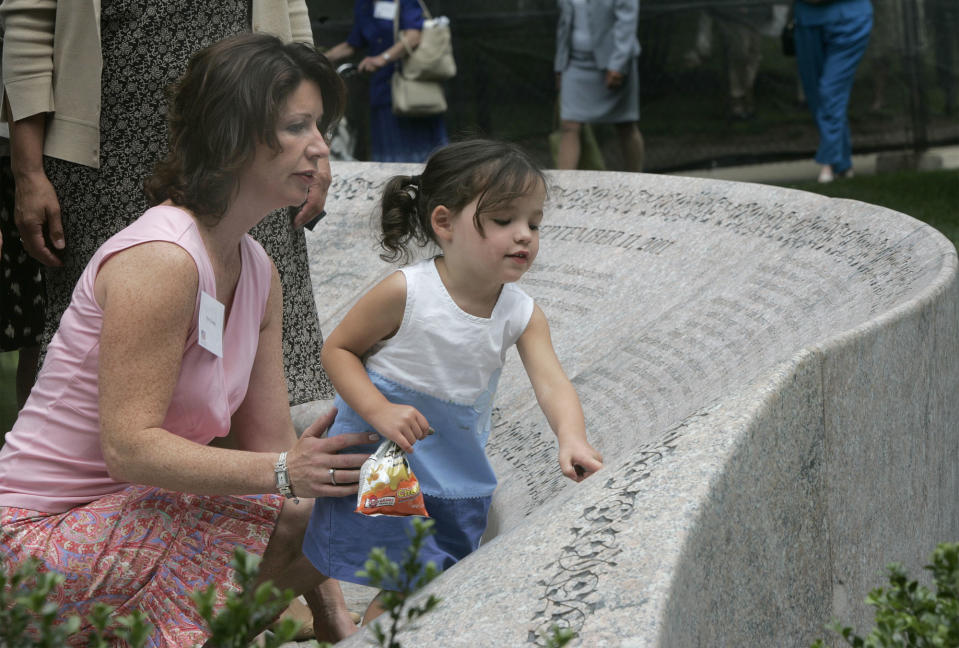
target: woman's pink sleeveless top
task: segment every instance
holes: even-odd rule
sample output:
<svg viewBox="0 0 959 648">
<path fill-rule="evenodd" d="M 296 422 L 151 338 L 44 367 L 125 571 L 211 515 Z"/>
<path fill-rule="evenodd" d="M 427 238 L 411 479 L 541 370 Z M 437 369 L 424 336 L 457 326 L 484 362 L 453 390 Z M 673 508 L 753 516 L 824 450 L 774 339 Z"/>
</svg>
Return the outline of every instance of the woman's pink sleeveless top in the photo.
<svg viewBox="0 0 959 648">
<path fill-rule="evenodd" d="M 55 514 L 126 487 L 109 476 L 101 449 L 98 403 L 98 353 L 103 314 L 94 297 L 94 281 L 101 265 L 115 253 L 148 241 L 169 241 L 189 252 L 198 269 L 199 285 L 193 319 L 183 355 L 179 377 L 164 422 L 164 429 L 203 445 L 229 432 L 231 417 L 245 398 L 271 284 L 271 261 L 259 244 L 247 235 L 241 241 L 242 269 L 223 334 L 223 359 L 198 344 L 198 320 L 201 290 L 216 298 L 213 268 L 194 220 L 185 212 L 175 207 L 157 206 L 103 244 L 84 270 L 49 348 L 35 387 L 0 452 L 0 506 L 12 506 Z"/>
</svg>

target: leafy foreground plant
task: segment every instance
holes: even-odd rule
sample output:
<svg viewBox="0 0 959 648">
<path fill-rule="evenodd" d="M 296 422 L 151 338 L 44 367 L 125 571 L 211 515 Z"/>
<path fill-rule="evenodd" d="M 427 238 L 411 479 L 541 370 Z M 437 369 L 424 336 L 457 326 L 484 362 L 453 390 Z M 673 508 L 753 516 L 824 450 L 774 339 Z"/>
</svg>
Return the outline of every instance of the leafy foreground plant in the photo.
<svg viewBox="0 0 959 648">
<path fill-rule="evenodd" d="M 281 591 L 268 581 L 256 586 L 260 559 L 237 547 L 234 551 L 234 558 L 231 564 L 235 571 L 240 592 L 229 592 L 222 609 L 217 613 L 215 605 L 216 591 L 213 585 L 192 595 L 200 616 L 207 622 L 212 634 L 206 645 L 217 648 L 246 648 L 257 633 L 261 632 L 284 611 L 294 597 L 294 592 L 288 589 Z M 270 632 L 265 634 L 258 646 L 265 648 L 275 648 L 294 639 L 300 625 L 297 621 L 287 618 L 272 627 Z"/>
<path fill-rule="evenodd" d="M 39 572 L 39 562 L 34 560 L 25 562 L 14 572 L 8 576 L 0 555 L 0 648 L 60 648 L 67 644 L 67 638 L 80 630 L 84 623 L 78 616 L 72 616 L 57 625 L 58 611 L 57 604 L 47 600 L 50 593 L 66 579 L 59 573 Z M 107 648 L 112 640 L 121 639 L 133 648 L 142 648 L 153 627 L 138 610 L 121 617 L 112 617 L 113 608 L 104 604 L 96 604 L 86 622 L 92 629 L 86 637 L 86 645 L 95 648 Z"/>
<path fill-rule="evenodd" d="M 383 590 L 379 599 L 390 621 L 386 630 L 379 621 L 373 623 L 371 629 L 379 645 L 383 648 L 403 648 L 396 637 L 404 630 L 413 628 L 415 621 L 438 606 L 441 600 L 431 593 L 422 604 L 405 606 L 407 599 L 438 576 L 439 572 L 432 560 L 424 566 L 419 556 L 424 541 L 434 533 L 433 520 L 416 517 L 413 521 L 413 531 L 410 544 L 404 552 L 402 562 L 398 564 L 388 558 L 384 548 L 375 547 L 371 550 L 364 569 L 356 574 L 361 577 L 368 578 L 371 585 L 380 588 L 385 586 L 396 587 L 398 591 Z"/>
<path fill-rule="evenodd" d="M 0 556 L 0 648 L 62 648 L 68 639 L 86 625 L 91 629 L 85 632 L 85 645 L 94 648 L 107 648 L 113 640 L 120 639 L 133 648 L 142 648 L 154 628 L 139 611 L 120 617 L 113 617 L 113 607 L 102 604 L 95 604 L 86 620 L 73 616 L 57 625 L 58 609 L 56 603 L 47 600 L 50 594 L 65 578 L 62 574 L 38 571 L 39 562 L 27 561 L 8 577 Z M 262 630 L 285 609 L 294 596 L 291 590 L 281 592 L 269 582 L 255 586 L 260 559 L 237 548 L 232 563 L 241 591 L 228 593 L 223 609 L 214 613 L 215 590 L 212 586 L 192 595 L 201 616 L 207 623 L 212 633 L 208 645 L 220 648 L 244 648 L 250 645 L 255 632 Z M 284 619 L 256 645 L 266 648 L 276 648 L 294 637 L 300 625 L 293 619 Z"/>
<path fill-rule="evenodd" d="M 866 637 L 858 636 L 851 627 L 844 626 L 837 621 L 828 627 L 840 635 L 847 644 L 856 648 L 885 648 L 898 647 L 919 648 L 934 647 L 939 648 L 959 646 L 959 543 L 942 543 L 933 551 L 931 564 L 924 567 L 932 573 L 935 586 L 935 594 L 914 580 L 909 581 L 901 564 L 892 563 L 886 569 L 890 585 L 889 589 L 875 588 L 864 601 L 876 609 L 875 616 L 876 625 Z M 822 640 L 817 640 L 811 648 L 826 648 Z"/>
<path fill-rule="evenodd" d="M 574 631 L 568 628 L 562 628 L 555 624 L 550 627 L 549 633 L 544 632 L 541 637 L 543 641 L 544 648 L 562 648 L 572 641 L 577 635 Z"/>
</svg>

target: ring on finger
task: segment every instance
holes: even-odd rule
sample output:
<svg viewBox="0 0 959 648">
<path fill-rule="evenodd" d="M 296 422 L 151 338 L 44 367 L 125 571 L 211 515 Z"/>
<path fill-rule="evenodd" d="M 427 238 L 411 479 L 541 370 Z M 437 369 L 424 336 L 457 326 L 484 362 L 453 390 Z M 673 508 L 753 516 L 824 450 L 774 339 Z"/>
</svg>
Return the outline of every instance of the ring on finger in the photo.
<svg viewBox="0 0 959 648">
<path fill-rule="evenodd" d="M 334 468 L 329 468 L 328 470 L 330 477 L 331 481 L 331 485 L 337 486 L 338 484 L 335 477 L 335 473 L 336 469 Z"/>
</svg>

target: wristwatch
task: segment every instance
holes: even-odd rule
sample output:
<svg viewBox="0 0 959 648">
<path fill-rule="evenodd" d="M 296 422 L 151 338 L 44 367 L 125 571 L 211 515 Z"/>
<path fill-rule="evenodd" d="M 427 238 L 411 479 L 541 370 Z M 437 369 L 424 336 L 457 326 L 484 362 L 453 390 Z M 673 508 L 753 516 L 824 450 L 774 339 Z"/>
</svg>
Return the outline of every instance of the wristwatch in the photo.
<svg viewBox="0 0 959 648">
<path fill-rule="evenodd" d="M 299 500 L 294 494 L 286 462 L 287 456 L 287 452 L 282 452 L 279 456 L 274 468 L 275 476 L 275 482 L 277 491 L 287 499 L 293 499 L 295 504 L 299 504 Z"/>
<path fill-rule="evenodd" d="M 382 58 L 383 56 L 384 61 L 389 61 L 391 57 L 388 51 L 385 51 L 381 53 Z"/>
</svg>

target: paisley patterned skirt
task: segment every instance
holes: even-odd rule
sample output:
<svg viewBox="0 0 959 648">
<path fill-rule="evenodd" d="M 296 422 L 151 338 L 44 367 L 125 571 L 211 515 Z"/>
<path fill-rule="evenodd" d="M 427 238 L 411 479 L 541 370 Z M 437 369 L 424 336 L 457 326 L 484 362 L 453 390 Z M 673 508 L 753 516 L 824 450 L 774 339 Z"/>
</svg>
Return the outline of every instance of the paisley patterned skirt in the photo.
<svg viewBox="0 0 959 648">
<path fill-rule="evenodd" d="M 49 514 L 12 507 L 0 507 L 0 552 L 3 570 L 11 572 L 32 556 L 40 561 L 42 571 L 59 572 L 67 578 L 48 599 L 58 605 L 60 622 L 72 616 L 87 618 L 96 602 L 113 606 L 118 617 L 139 609 L 155 627 L 147 646 L 178 648 L 201 644 L 210 636 L 189 595 L 214 584 L 217 594 L 217 605 L 222 605 L 228 592 L 237 588 L 230 565 L 236 546 L 256 555 L 262 555 L 275 526 L 284 499 L 277 494 L 245 497 L 188 495 L 145 486 L 133 486 L 60 514 Z M 71 645 L 87 645 L 89 625 L 71 638 Z"/>
</svg>

